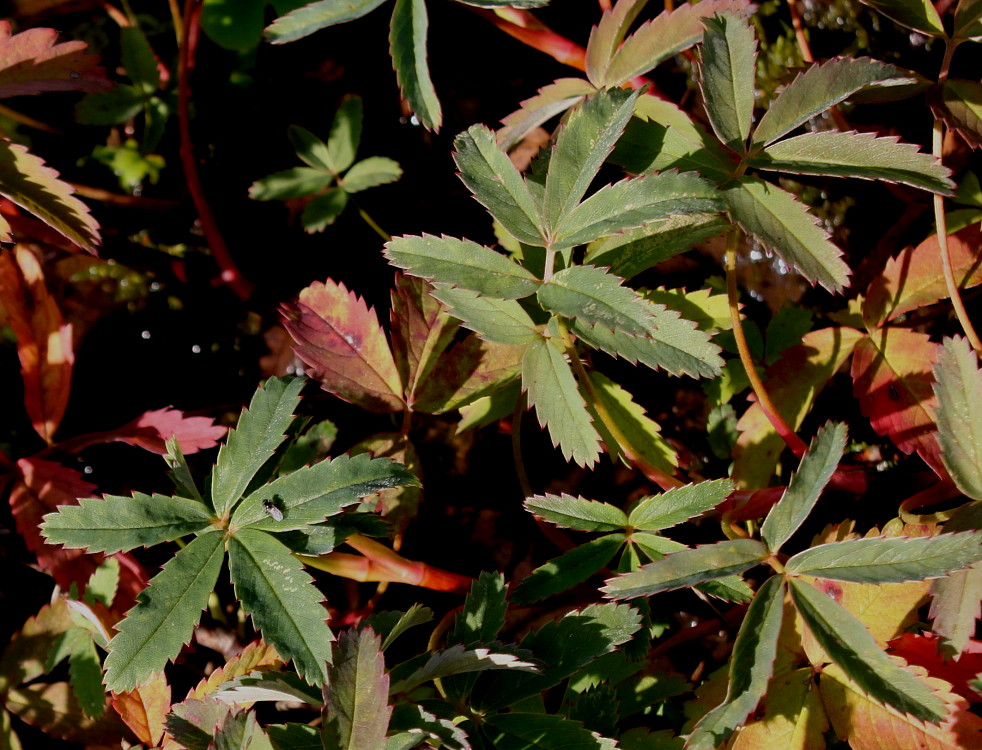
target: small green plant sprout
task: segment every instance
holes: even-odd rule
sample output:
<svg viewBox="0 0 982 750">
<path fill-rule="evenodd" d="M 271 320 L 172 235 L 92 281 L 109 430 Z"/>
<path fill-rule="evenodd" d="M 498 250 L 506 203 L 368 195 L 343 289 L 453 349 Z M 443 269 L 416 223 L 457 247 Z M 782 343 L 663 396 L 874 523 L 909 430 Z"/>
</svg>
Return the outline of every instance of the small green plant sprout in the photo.
<svg viewBox="0 0 982 750">
<path fill-rule="evenodd" d="M 730 663 L 728 691 L 722 704 L 705 715 L 694 727 L 685 745 L 693 750 L 713 750 L 726 740 L 757 708 L 775 674 L 783 621 L 791 615 L 784 605 L 788 596 L 801 622 L 824 653 L 813 657 L 816 666 L 832 662 L 863 695 L 918 720 L 938 724 L 946 720 L 947 705 L 927 684 L 886 656 L 864 625 L 814 582 L 822 580 L 874 584 L 942 578 L 982 560 L 982 534 L 973 531 L 912 538 L 871 537 L 816 545 L 785 559 L 779 550 L 805 521 L 840 461 L 846 442 L 846 430 L 843 424 L 829 423 L 819 431 L 778 503 L 771 509 L 760 527 L 761 539 L 741 538 L 672 553 L 637 570 L 609 579 L 603 589 L 608 599 L 627 600 L 731 577 L 764 563 L 776 572 L 757 589 L 736 639 Z"/>
<path fill-rule="evenodd" d="M 387 459 L 342 455 L 277 476 L 277 468 L 289 443 L 284 444 L 304 382 L 302 378 L 269 379 L 257 392 L 220 449 L 207 491 L 199 492 L 177 443 L 171 440 L 166 458 L 178 493 L 174 496 L 142 494 L 82 499 L 78 506 L 65 506 L 45 517 L 41 532 L 51 544 L 111 553 L 192 537 L 148 584 L 108 645 L 105 685 L 114 692 L 129 691 L 160 670 L 188 643 L 226 558 L 237 598 L 266 641 L 291 660 L 300 675 L 315 685 L 325 681 L 333 636 L 326 623 L 321 594 L 292 553 L 294 548 L 310 549 L 309 538 L 316 537 L 320 546 L 343 509 L 376 492 L 396 486 L 417 484 L 418 480 L 401 466 Z"/>
<path fill-rule="evenodd" d="M 298 157 L 309 166 L 294 168 L 272 174 L 255 182 L 250 189 L 250 197 L 256 200 L 285 200 L 311 197 L 301 215 L 301 223 L 308 233 L 320 232 L 333 223 L 346 207 L 351 195 L 376 186 L 393 182 L 400 178 L 402 171 L 398 163 L 386 157 L 374 156 L 355 161 L 362 133 L 362 99 L 353 95 L 344 99 L 335 116 L 327 143 L 302 127 L 294 125 L 289 128 L 289 137 Z M 362 218 L 385 239 L 389 238 L 374 222 L 364 210 L 358 209 Z"/>
</svg>

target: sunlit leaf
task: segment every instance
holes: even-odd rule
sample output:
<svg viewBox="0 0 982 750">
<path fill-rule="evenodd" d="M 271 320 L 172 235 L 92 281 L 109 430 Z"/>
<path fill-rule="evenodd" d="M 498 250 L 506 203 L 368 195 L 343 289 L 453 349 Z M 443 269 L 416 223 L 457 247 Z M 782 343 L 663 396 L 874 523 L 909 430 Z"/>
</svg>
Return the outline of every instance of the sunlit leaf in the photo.
<svg viewBox="0 0 982 750">
<path fill-rule="evenodd" d="M 393 685 L 390 690 L 394 693 L 405 693 L 430 680 L 477 671 L 504 670 L 516 670 L 530 672 L 538 672 L 539 668 L 534 664 L 509 653 L 497 653 L 486 648 L 467 649 L 460 643 L 447 649 L 431 654 L 424 664 L 408 676 Z"/>
<path fill-rule="evenodd" d="M 401 703 L 394 707 L 389 724 L 389 735 L 385 750 L 400 750 L 417 746 L 422 736 L 437 741 L 440 747 L 449 750 L 469 750 L 470 742 L 465 732 L 451 719 L 439 717 L 423 709 L 418 703 Z M 398 745 L 393 743 L 401 734 L 406 744 Z"/>
<path fill-rule="evenodd" d="M 326 747 L 341 750 L 378 750 L 384 741 L 392 709 L 388 704 L 389 680 L 380 646 L 380 638 L 369 628 L 343 632 L 334 647 L 334 661 L 328 668 L 328 686 L 324 689 L 323 732 Z"/>
<path fill-rule="evenodd" d="M 818 750 L 825 747 L 824 733 L 828 731 L 829 725 L 821 698 L 813 683 L 814 673 L 809 667 L 775 674 L 756 717 L 737 731 L 726 750 Z"/>
<path fill-rule="evenodd" d="M 328 146 L 319 137 L 302 127 L 292 124 L 288 129 L 288 137 L 298 157 L 316 171 L 339 173 L 351 165 L 350 161 L 342 167 L 338 168 L 333 164 Z M 349 97 L 342 102 L 340 113 L 347 102 L 359 101 L 358 133 L 360 134 L 360 99 Z M 355 148 L 351 150 L 350 156 L 353 162 Z"/>
<path fill-rule="evenodd" d="M 671 489 L 663 493 L 642 498 L 630 512 L 628 523 L 633 528 L 655 531 L 674 526 L 713 508 L 724 500 L 734 489 L 732 481 L 725 479 L 699 482 Z"/>
<path fill-rule="evenodd" d="M 588 324 L 599 326 L 640 336 L 648 335 L 653 326 L 652 307 L 634 291 L 622 285 L 623 280 L 609 273 L 604 269 L 588 265 L 577 265 L 558 271 L 551 279 L 540 286 L 537 292 L 538 301 L 546 310 L 571 318 L 577 318 Z"/>
<path fill-rule="evenodd" d="M 422 496 L 420 481 L 422 470 L 419 457 L 412 441 L 405 434 L 398 432 L 384 432 L 374 434 L 352 447 L 350 451 L 353 455 L 365 453 L 377 459 L 387 459 L 395 463 L 391 464 L 368 482 L 358 492 L 366 497 L 366 502 L 389 523 L 401 531 L 410 520 L 416 517 Z M 388 479 L 384 478 L 385 472 L 390 475 Z"/>
<path fill-rule="evenodd" d="M 932 582 L 931 590 L 932 598 L 929 614 L 934 622 L 933 631 L 945 638 L 941 649 L 945 655 L 957 657 L 965 651 L 976 630 L 976 622 L 982 615 L 982 564 L 977 563 L 970 568 Z M 945 525 L 944 533 L 982 529 L 982 503 L 977 501 L 960 507 Z"/>
<path fill-rule="evenodd" d="M 81 41 L 70 41 L 57 43 L 58 31 L 48 28 L 28 28 L 14 35 L 11 21 L 3 19 L 0 23 L 0 98 L 54 91 L 105 91 L 112 86 L 103 69 L 98 66 L 99 58 L 95 55 L 84 54 L 87 44 Z"/>
<path fill-rule="evenodd" d="M 271 671 L 283 665 L 283 661 L 274 647 L 266 644 L 261 641 L 253 641 L 240 652 L 199 682 L 188 694 L 187 699 L 200 699 L 215 692 L 222 684 L 251 673 Z"/>
<path fill-rule="evenodd" d="M 363 112 L 362 98 L 350 94 L 343 99 L 334 117 L 325 150 L 317 153 L 317 166 L 321 164 L 338 175 L 353 164 L 359 147 L 362 130 Z M 298 155 L 304 156 L 298 151 Z"/>
<path fill-rule="evenodd" d="M 433 86 L 428 67 L 426 49 L 428 26 L 428 19 L 425 0 L 396 0 L 391 22 L 389 39 L 392 59 L 400 89 L 412 110 L 426 129 L 438 131 L 442 122 L 442 111 Z"/>
<path fill-rule="evenodd" d="M 518 143 L 531 131 L 553 117 L 573 107 L 587 95 L 595 92 L 596 88 L 581 78 L 561 78 L 539 89 L 536 95 L 523 101 L 519 109 L 502 119 L 503 127 L 496 133 L 496 139 L 501 148 L 508 150 Z"/>
<path fill-rule="evenodd" d="M 385 412 L 400 411 L 404 406 L 402 398 L 403 385 L 391 351 L 373 309 L 341 283 L 329 279 L 325 282 L 315 282 L 301 292 L 296 304 L 283 306 L 284 325 L 296 342 L 295 349 L 299 357 L 311 367 L 311 373 L 326 390 L 345 400 L 373 411 Z"/>
<path fill-rule="evenodd" d="M 703 19 L 705 30 L 701 47 L 700 84 L 707 113 L 713 129 L 727 147 L 739 152 L 743 151 L 752 124 L 754 101 L 754 71 L 757 46 L 753 28 L 747 21 L 731 14 L 724 14 Z"/>
<path fill-rule="evenodd" d="M 940 17 L 930 0 L 861 0 L 866 4 L 874 8 L 898 23 L 930 36 L 945 37 L 944 28 Z"/>
<path fill-rule="evenodd" d="M 938 426 L 938 439 L 944 464 L 962 493 L 977 500 L 982 500 L 982 374 L 979 370 L 977 358 L 964 337 L 945 338 L 934 367 L 935 381 L 934 390 L 938 404 L 936 413 Z"/>
<path fill-rule="evenodd" d="M 160 744 L 165 728 L 165 720 L 171 708 L 171 690 L 162 672 L 154 675 L 152 679 L 133 691 L 112 694 L 112 706 L 127 725 L 145 745 L 151 747 Z"/>
<path fill-rule="evenodd" d="M 65 599 L 59 597 L 41 607 L 37 614 L 30 616 L 19 630 L 11 636 L 0 657 L 0 689 L 5 692 L 21 683 L 28 683 L 43 675 L 48 670 L 50 657 L 64 633 L 76 627 Z"/>
<path fill-rule="evenodd" d="M 646 4 L 646 0 L 622 0 L 605 9 L 600 21 L 591 32 L 585 55 L 585 71 L 590 82 L 599 88 L 603 86 L 606 71 L 634 21 Z"/>
<path fill-rule="evenodd" d="M 264 31 L 268 40 L 275 44 L 290 42 L 332 25 L 344 23 L 362 17 L 384 3 L 384 0 L 323 0 L 312 2 L 279 18 Z"/>
<path fill-rule="evenodd" d="M 167 661 L 175 658 L 183 646 L 189 642 L 210 594 L 214 590 L 224 555 L 222 534 L 213 532 L 198 536 L 166 563 L 140 596 L 137 604 L 117 627 L 118 633 L 109 644 L 109 653 L 105 661 L 105 685 L 114 692 L 127 692 L 141 684 L 154 672 L 162 671 Z"/>
<path fill-rule="evenodd" d="M 978 40 L 982 33 L 982 5 L 976 0 L 959 0 L 955 12 L 953 38 Z"/>
<path fill-rule="evenodd" d="M 461 320 L 465 327 L 473 331 L 486 340 L 511 346 L 522 346 L 530 343 L 539 337 L 538 327 L 521 305 L 513 300 L 503 300 L 487 296 L 481 296 L 478 292 L 451 286 L 446 284 L 435 284 L 433 292 L 433 296 L 445 304 L 452 316 Z"/>
<path fill-rule="evenodd" d="M 398 163 L 387 157 L 374 156 L 356 162 L 345 174 L 340 183 L 344 190 L 349 193 L 356 193 L 372 187 L 397 181 L 402 176 L 402 170 Z"/>
<path fill-rule="evenodd" d="M 525 499 L 525 508 L 538 517 L 562 527 L 586 531 L 618 531 L 628 524 L 628 518 L 623 511 L 609 504 L 570 495 L 538 495 Z"/>
</svg>

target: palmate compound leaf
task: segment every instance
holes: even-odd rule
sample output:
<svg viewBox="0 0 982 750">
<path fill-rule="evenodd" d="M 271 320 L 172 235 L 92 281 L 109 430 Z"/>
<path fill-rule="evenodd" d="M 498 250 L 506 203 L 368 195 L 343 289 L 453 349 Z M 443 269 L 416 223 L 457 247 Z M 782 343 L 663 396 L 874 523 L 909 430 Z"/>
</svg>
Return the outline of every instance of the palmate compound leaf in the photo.
<svg viewBox="0 0 982 750">
<path fill-rule="evenodd" d="M 753 133 L 751 143 L 755 149 L 769 144 L 835 105 L 839 104 L 858 91 L 871 84 L 900 76 L 900 71 L 894 66 L 865 57 L 850 58 L 835 58 L 822 63 L 813 65 L 798 75 L 776 98 L 762 116 Z"/>
<path fill-rule="evenodd" d="M 460 178 L 475 196 L 514 238 L 523 243 L 538 246 L 543 244 L 539 209 L 524 178 L 497 144 L 494 133 L 484 126 L 477 124 L 457 136 L 454 142 L 455 150 L 454 158 L 460 170 Z"/>
<path fill-rule="evenodd" d="M 183 645 L 189 642 L 194 628 L 216 584 L 223 560 L 223 535 L 215 531 L 198 536 L 166 563 L 138 598 L 137 604 L 117 626 L 118 634 L 110 641 L 105 665 L 105 687 L 114 692 L 128 692 L 143 682 L 154 672 L 161 671 L 168 660 L 175 658 Z"/>
<path fill-rule="evenodd" d="M 758 178 L 744 177 L 735 181 L 732 186 L 723 191 L 733 219 L 743 230 L 800 272 L 811 283 L 818 283 L 830 291 L 839 292 L 848 282 L 850 270 L 841 257 L 841 252 L 829 239 L 828 234 L 804 205 L 791 194 Z"/>
<path fill-rule="evenodd" d="M 380 645 L 380 638 L 369 628 L 343 632 L 334 646 L 334 661 L 328 668 L 328 683 L 324 686 L 323 731 L 324 747 L 330 750 L 376 750 L 383 747 L 392 709 L 388 704 L 389 679 Z"/>
<path fill-rule="evenodd" d="M 588 265 L 576 265 L 559 271 L 538 289 L 537 298 L 542 307 L 553 313 L 581 320 L 586 324 L 604 327 L 638 336 L 648 336 L 653 327 L 653 313 L 655 308 L 633 290 L 623 286 L 621 279 L 609 273 L 604 269 Z"/>
<path fill-rule="evenodd" d="M 284 305 L 282 311 L 285 327 L 295 342 L 294 351 L 311 369 L 311 375 L 319 381 L 324 389 L 349 402 L 375 412 L 395 412 L 405 408 L 401 378 L 384 333 L 372 308 L 342 284 L 329 279 L 324 282 L 315 282 L 300 292 L 296 305 Z"/>
<path fill-rule="evenodd" d="M 938 403 L 936 413 L 941 458 L 960 491 L 975 500 L 982 500 L 982 374 L 978 367 L 978 359 L 965 338 L 945 338 L 934 367 L 935 381 L 934 390 Z"/>
<path fill-rule="evenodd" d="M 783 616 L 784 600 L 786 591 L 781 577 L 773 576 L 762 585 L 750 605 L 736 638 L 730 659 L 729 680 L 726 696 L 722 704 L 708 713 L 700 720 L 687 740 L 686 747 L 692 750 L 712 750 L 726 740 L 754 711 L 767 690 L 768 684 L 773 674 Z"/>
<path fill-rule="evenodd" d="M 58 177 L 58 173 L 22 146 L 0 138 L 0 194 L 32 214 L 79 247 L 93 253 L 100 242 L 99 225 L 90 214 L 88 207 L 74 196 L 72 188 Z M 0 240 L 11 241 L 10 227 L 4 218 L 0 217 Z"/>
<path fill-rule="evenodd" d="M 563 249 L 591 242 L 600 238 L 649 224 L 654 221 L 679 215 L 712 213 L 724 210 L 725 206 L 715 186 L 694 172 L 679 173 L 673 170 L 623 180 L 604 187 L 570 210 L 555 229 L 555 237 L 551 244 L 552 249 Z"/>
<path fill-rule="evenodd" d="M 276 648 L 283 658 L 292 660 L 295 669 L 308 682 L 319 685 L 327 679 L 326 667 L 331 658 L 330 644 L 334 637 L 325 622 L 327 613 L 321 604 L 323 597 L 299 562 L 282 543 L 266 532 L 245 528 L 237 531 L 228 538 L 229 571 L 238 598 L 265 640 Z"/>
<path fill-rule="evenodd" d="M 639 570 L 620 575 L 608 580 L 602 590 L 606 598 L 614 600 L 631 599 L 689 586 L 743 572 L 767 558 L 769 553 L 765 545 L 755 540 L 739 539 L 678 551 L 655 562 L 642 566 Z"/>
<path fill-rule="evenodd" d="M 343 508 L 377 492 L 401 486 L 419 486 L 419 480 L 402 465 L 386 458 L 373 459 L 370 454 L 364 453 L 353 456 L 346 454 L 305 467 L 280 477 L 250 493 L 235 510 L 230 524 L 233 529 L 249 526 L 273 532 L 280 532 L 301 529 L 340 513 Z M 269 514 L 267 502 L 275 506 L 283 518 L 276 519 Z"/>
<path fill-rule="evenodd" d="M 200 501 L 179 497 L 134 493 L 131 497 L 107 495 L 103 498 L 82 498 L 77 505 L 64 505 L 56 512 L 45 516 L 40 530 L 49 544 L 60 544 L 69 549 L 84 548 L 91 552 L 113 553 L 175 540 L 187 535 L 204 531 L 216 520 L 210 509 Z"/>
<path fill-rule="evenodd" d="M 722 142 L 730 149 L 742 154 L 752 125 L 754 104 L 754 74 L 757 45 L 753 28 L 748 21 L 733 14 L 727 13 L 703 19 L 705 30 L 701 47 L 700 83 L 707 112 L 713 129 Z"/>
<path fill-rule="evenodd" d="M 632 509 L 628 518 L 627 524 L 634 528 L 649 531 L 656 531 L 674 526 L 711 509 L 722 502 L 736 488 L 728 478 L 701 482 L 671 489 L 664 493 L 643 498 Z"/>
<path fill-rule="evenodd" d="M 955 185 L 950 178 L 951 172 L 933 155 L 919 152 L 917 145 L 900 142 L 897 136 L 879 137 L 872 133 L 826 131 L 799 135 L 782 140 L 765 148 L 747 161 L 749 166 L 764 170 L 791 173 L 860 178 L 907 185 L 944 195 L 954 195 Z"/>
<path fill-rule="evenodd" d="M 299 394 L 305 382 L 303 378 L 271 378 L 254 395 L 248 408 L 243 410 L 235 429 L 230 430 L 225 444 L 220 448 L 211 480 L 211 500 L 217 516 L 226 516 L 240 498 L 255 475 L 284 439 L 286 430 L 294 418 L 294 411 L 300 400 Z"/>
<path fill-rule="evenodd" d="M 600 438 L 594 427 L 585 402 L 578 389 L 576 381 L 561 348 L 554 338 L 537 338 L 530 343 L 523 358 L 522 367 L 522 388 L 527 394 L 529 405 L 534 408 L 541 427 L 547 427 L 554 445 L 558 446 L 567 460 L 571 459 L 580 466 L 591 466 L 598 460 L 600 451 Z"/>
<path fill-rule="evenodd" d="M 571 114 L 559 131 L 551 158 L 543 195 L 542 216 L 551 241 L 553 233 L 567 214 L 578 205 L 603 163 L 612 150 L 631 116 L 640 91 L 628 92 L 621 88 L 597 93 L 585 99 Z"/>
<path fill-rule="evenodd" d="M 362 17 L 384 3 L 386 0 L 321 0 L 317 2 L 311 2 L 279 18 L 271 25 L 265 29 L 265 35 L 272 44 L 279 44 L 294 41 L 329 26 L 344 23 Z"/>
<path fill-rule="evenodd" d="M 761 535 L 773 553 L 777 553 L 780 548 L 800 526 L 813 509 L 820 495 L 837 467 L 845 448 L 847 432 L 844 423 L 827 423 L 817 434 L 779 501 L 768 514 L 761 528 Z"/>
<path fill-rule="evenodd" d="M 426 49 L 428 26 L 428 18 L 425 0 L 396 0 L 391 21 L 389 38 L 391 55 L 400 90 L 419 120 L 427 130 L 438 131 L 442 122 L 442 111 L 428 70 Z"/>
<path fill-rule="evenodd" d="M 558 495 L 547 494 L 543 496 L 538 495 L 525 499 L 525 507 L 537 517 L 561 527 L 587 531 L 619 531 L 629 524 L 628 518 L 623 511 L 613 505 L 566 494 Z"/>
<path fill-rule="evenodd" d="M 395 266 L 429 281 L 446 283 L 476 292 L 481 295 L 505 299 L 519 299 L 533 294 L 541 283 L 528 270 L 491 249 L 470 241 L 443 236 L 424 235 L 397 237 L 385 243 L 384 256 Z"/>
<path fill-rule="evenodd" d="M 850 613 L 810 584 L 792 577 L 789 581 L 793 603 L 812 634 L 831 659 L 871 698 L 922 720 L 937 723 L 945 717 L 944 703 L 932 693 L 928 686 L 900 667 L 883 652 L 865 627 Z"/>
<path fill-rule="evenodd" d="M 795 554 L 785 565 L 787 571 L 796 574 L 869 584 L 915 581 L 941 577 L 962 569 L 982 560 L 982 533 L 974 532 L 940 534 L 932 537 L 863 538 L 818 545 Z"/>
</svg>

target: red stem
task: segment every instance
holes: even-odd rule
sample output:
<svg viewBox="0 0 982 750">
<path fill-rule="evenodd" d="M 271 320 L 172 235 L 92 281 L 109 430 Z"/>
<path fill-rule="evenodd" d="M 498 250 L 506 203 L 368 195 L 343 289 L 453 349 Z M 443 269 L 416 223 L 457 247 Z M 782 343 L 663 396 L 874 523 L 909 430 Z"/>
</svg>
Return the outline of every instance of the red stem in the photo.
<svg viewBox="0 0 982 750">
<path fill-rule="evenodd" d="M 179 61 L 178 88 L 178 114 L 180 137 L 180 155 L 190 193 L 199 217 L 202 229 L 216 262 L 221 270 L 219 280 L 225 284 L 241 299 L 248 299 L 255 286 L 243 277 L 229 251 L 205 195 L 198 173 L 191 139 L 189 109 L 191 95 L 190 80 L 195 64 L 195 55 L 200 29 L 200 0 L 186 0 L 184 14 L 184 24 Z"/>
</svg>

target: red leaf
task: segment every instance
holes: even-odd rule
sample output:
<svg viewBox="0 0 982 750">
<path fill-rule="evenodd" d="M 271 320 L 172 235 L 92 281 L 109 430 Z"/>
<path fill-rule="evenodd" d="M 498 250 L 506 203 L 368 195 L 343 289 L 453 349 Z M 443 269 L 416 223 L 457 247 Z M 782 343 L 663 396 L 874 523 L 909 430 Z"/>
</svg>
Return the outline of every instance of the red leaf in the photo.
<svg viewBox="0 0 982 750">
<path fill-rule="evenodd" d="M 18 245 L 11 250 L 0 251 L 0 307 L 4 312 L 17 340 L 17 346 L 24 386 L 25 407 L 36 431 L 50 445 L 63 416 L 69 396 L 74 355 L 72 345 L 71 325 L 64 322 L 54 298 L 49 295 L 38 258 L 26 247 Z"/>
<path fill-rule="evenodd" d="M 862 413 L 869 418 L 874 429 L 879 435 L 888 435 L 901 451 L 908 454 L 916 451 L 943 480 L 949 478 L 941 460 L 933 414 L 936 401 L 932 386 L 934 379 L 932 369 L 938 347 L 925 334 L 901 328 L 876 329 L 856 347 L 852 363 L 855 396 L 859 399 Z"/>
<path fill-rule="evenodd" d="M 925 668 L 931 676 L 940 678 L 951 684 L 953 691 L 971 702 L 980 702 L 982 698 L 968 684 L 982 672 L 982 642 L 971 640 L 962 655 L 957 660 L 946 660 L 938 649 L 942 639 L 933 634 L 923 634 L 905 633 L 899 637 L 889 642 L 890 653 L 903 657 L 909 664 L 916 664 Z"/>
<path fill-rule="evenodd" d="M 863 308 L 863 317 L 870 327 L 880 326 L 904 313 L 949 297 L 940 260 L 940 251 L 937 235 L 933 235 L 915 248 L 907 247 L 896 257 L 887 262 L 882 274 L 874 279 L 870 285 Z M 982 283 L 982 265 L 978 261 L 978 249 L 982 244 L 982 229 L 977 225 L 972 225 L 948 237 L 948 246 L 955 278 L 962 289 Z"/>
<path fill-rule="evenodd" d="M 214 447 L 227 431 L 225 427 L 215 425 L 213 419 L 206 417 L 186 417 L 183 412 L 170 407 L 146 412 L 134 420 L 114 430 L 86 434 L 61 443 L 59 447 L 66 452 L 77 452 L 91 445 L 109 442 L 122 442 L 162 455 L 166 453 L 165 441 L 173 436 L 177 438 L 182 452 L 186 455 Z"/>
<path fill-rule="evenodd" d="M 282 306 L 284 325 L 296 342 L 295 351 L 300 358 L 310 366 L 312 375 L 321 382 L 322 388 L 345 400 L 374 412 L 395 412 L 405 409 L 402 383 L 391 351 L 373 309 L 343 285 L 328 279 L 325 283 L 315 282 L 301 292 L 297 303 Z"/>
<path fill-rule="evenodd" d="M 59 33 L 49 28 L 33 28 L 13 35 L 10 21 L 0 21 L 0 98 L 54 91 L 82 91 L 91 92 L 107 90 L 113 86 L 105 75 L 104 69 L 98 66 L 98 56 L 82 54 L 87 47 L 83 41 L 55 42 Z"/>
</svg>

